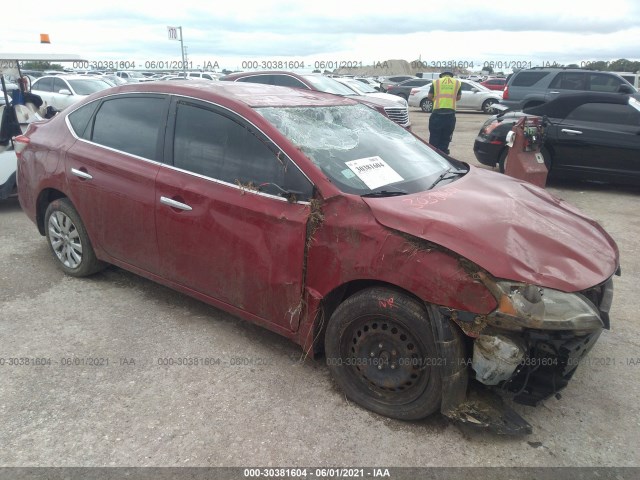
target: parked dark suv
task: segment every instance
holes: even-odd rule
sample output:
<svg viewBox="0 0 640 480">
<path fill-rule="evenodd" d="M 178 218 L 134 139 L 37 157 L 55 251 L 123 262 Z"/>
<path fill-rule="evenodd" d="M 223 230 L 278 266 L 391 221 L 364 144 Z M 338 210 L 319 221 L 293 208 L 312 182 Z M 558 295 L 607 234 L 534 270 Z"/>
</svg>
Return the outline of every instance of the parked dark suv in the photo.
<svg viewBox="0 0 640 480">
<path fill-rule="evenodd" d="M 578 69 L 556 68 L 543 68 L 539 67 L 516 72 L 510 77 L 504 90 L 502 104 L 512 109 L 530 108 L 545 103 L 563 93 L 572 93 L 583 91 L 631 94 L 638 93 L 636 89 L 628 82 L 619 75 L 611 72 L 603 72 Z"/>
</svg>

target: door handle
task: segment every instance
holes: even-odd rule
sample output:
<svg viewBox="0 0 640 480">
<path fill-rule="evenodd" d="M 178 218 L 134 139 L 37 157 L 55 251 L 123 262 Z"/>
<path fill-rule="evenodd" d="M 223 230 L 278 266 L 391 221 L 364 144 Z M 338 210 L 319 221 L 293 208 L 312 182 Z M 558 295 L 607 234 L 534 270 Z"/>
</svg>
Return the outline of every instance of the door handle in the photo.
<svg viewBox="0 0 640 480">
<path fill-rule="evenodd" d="M 584 132 L 581 131 L 569 129 L 562 129 L 561 132 L 571 135 L 580 135 Z"/>
<path fill-rule="evenodd" d="M 73 168 L 72 167 L 71 172 L 72 174 L 82 179 L 89 180 L 93 178 L 90 174 L 84 171 Z"/>
<path fill-rule="evenodd" d="M 190 211 L 193 209 L 189 205 L 182 203 L 167 197 L 161 196 L 160 198 L 160 202 L 171 207 L 186 211 Z"/>
<path fill-rule="evenodd" d="M 551 91 L 548 93 L 553 94 L 558 94 L 561 92 L 557 91 Z"/>
</svg>

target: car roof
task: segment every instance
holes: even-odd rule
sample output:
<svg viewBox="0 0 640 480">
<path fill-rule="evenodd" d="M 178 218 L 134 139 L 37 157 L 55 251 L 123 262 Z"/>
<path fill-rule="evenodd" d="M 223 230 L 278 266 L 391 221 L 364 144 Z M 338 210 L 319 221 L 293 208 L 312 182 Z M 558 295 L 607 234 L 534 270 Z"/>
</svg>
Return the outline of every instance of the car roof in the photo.
<svg viewBox="0 0 640 480">
<path fill-rule="evenodd" d="M 156 81 L 128 84 L 113 88 L 107 92 L 116 93 L 139 92 L 173 94 L 193 97 L 207 101 L 219 102 L 222 98 L 252 107 L 293 106 L 318 106 L 355 105 L 359 103 L 348 98 L 316 91 L 246 82 L 231 82 L 227 81 L 213 82 L 197 82 L 185 80 L 170 82 Z"/>
<path fill-rule="evenodd" d="M 544 104 L 529 108 L 523 111 L 528 114 L 539 116 L 547 116 L 557 118 L 562 118 L 579 106 L 586 103 L 597 103 L 624 104 L 628 104 L 629 95 L 617 93 L 589 92 L 583 92 L 581 93 L 570 93 L 561 95 Z"/>
<path fill-rule="evenodd" d="M 59 75 L 45 75 L 36 79 L 39 80 L 49 78 L 61 78 L 67 80 L 102 80 L 101 76 L 83 75 L 77 75 L 61 74 Z"/>
<path fill-rule="evenodd" d="M 322 76 L 322 74 L 303 74 L 303 75 L 288 71 L 270 70 L 264 70 L 262 71 L 258 71 L 238 72 L 227 75 L 221 78 L 221 80 L 234 80 L 240 78 L 251 76 L 260 75 L 288 75 L 297 78 L 303 78 L 310 75 L 317 76 Z"/>
</svg>

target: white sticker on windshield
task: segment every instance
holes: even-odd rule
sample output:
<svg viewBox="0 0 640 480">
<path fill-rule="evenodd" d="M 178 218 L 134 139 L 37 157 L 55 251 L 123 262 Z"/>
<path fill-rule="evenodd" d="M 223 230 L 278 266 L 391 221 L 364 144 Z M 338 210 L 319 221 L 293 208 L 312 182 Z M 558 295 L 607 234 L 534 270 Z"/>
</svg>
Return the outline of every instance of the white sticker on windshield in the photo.
<svg viewBox="0 0 640 480">
<path fill-rule="evenodd" d="M 382 186 L 405 180 L 383 160 L 378 156 L 372 157 L 365 158 L 344 162 L 365 184 L 368 188 L 372 190 Z"/>
</svg>

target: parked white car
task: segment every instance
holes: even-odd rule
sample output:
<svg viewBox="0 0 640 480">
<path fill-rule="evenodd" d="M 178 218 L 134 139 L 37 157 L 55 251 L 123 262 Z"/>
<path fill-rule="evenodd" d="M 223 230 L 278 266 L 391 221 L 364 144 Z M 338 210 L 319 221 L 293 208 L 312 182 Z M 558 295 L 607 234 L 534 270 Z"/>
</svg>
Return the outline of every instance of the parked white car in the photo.
<svg viewBox="0 0 640 480">
<path fill-rule="evenodd" d="M 43 76 L 34 81 L 31 87 L 32 92 L 40 96 L 47 105 L 52 106 L 58 110 L 62 110 L 75 103 L 94 93 L 111 87 L 111 85 L 98 77 L 87 76 L 83 75 L 67 75 L 61 76 Z"/>
<path fill-rule="evenodd" d="M 487 113 L 495 113 L 494 105 L 498 103 L 502 100 L 502 91 L 493 91 L 475 82 L 467 80 L 461 79 L 462 85 L 461 99 L 457 103 L 457 109 L 468 109 L 480 111 Z M 425 112 L 430 113 L 433 109 L 433 103 L 427 98 L 431 84 L 430 83 L 425 86 L 413 89 L 410 93 L 408 102 L 411 107 L 419 107 Z"/>
<path fill-rule="evenodd" d="M 118 71 L 114 74 L 129 83 L 136 83 L 148 81 L 152 80 L 139 72 L 133 71 Z"/>
<path fill-rule="evenodd" d="M 398 96 L 380 92 L 369 85 L 352 78 L 342 77 L 336 77 L 333 79 L 343 84 L 352 90 L 357 94 L 375 98 L 381 98 L 393 101 L 399 104 L 403 104 L 406 108 L 407 102 L 403 98 Z"/>
</svg>

